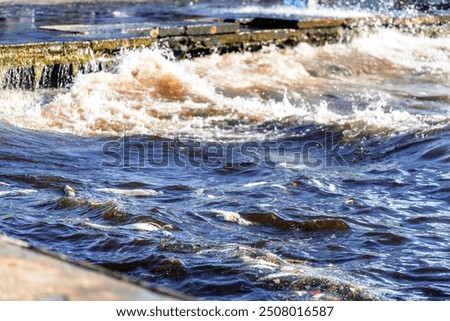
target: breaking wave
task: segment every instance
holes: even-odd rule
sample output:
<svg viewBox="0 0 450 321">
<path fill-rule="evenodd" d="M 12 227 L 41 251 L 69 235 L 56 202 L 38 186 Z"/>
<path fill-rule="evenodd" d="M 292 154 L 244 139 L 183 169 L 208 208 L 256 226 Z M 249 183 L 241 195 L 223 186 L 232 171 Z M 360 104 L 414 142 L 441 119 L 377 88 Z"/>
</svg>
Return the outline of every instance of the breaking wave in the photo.
<svg viewBox="0 0 450 321">
<path fill-rule="evenodd" d="M 261 52 L 220 55 L 216 54 L 192 60 L 176 61 L 170 58 L 170 52 L 159 49 L 145 49 L 126 53 L 119 60 L 114 72 L 101 72 L 78 76 L 72 87 L 65 92 L 52 93 L 40 91 L 33 92 L 0 90 L 0 121 L 28 129 L 61 132 L 84 136 L 96 136 L 151 135 L 165 137 L 181 135 L 195 135 L 205 139 L 229 139 L 233 140 L 262 139 L 268 134 L 279 135 L 282 128 L 312 124 L 342 127 L 348 136 L 370 133 L 391 134 L 417 131 L 446 126 L 449 120 L 448 110 L 440 102 L 449 102 L 448 90 L 450 75 L 450 39 L 432 39 L 403 35 L 396 31 L 382 30 L 377 33 L 356 39 L 352 44 L 334 44 L 318 48 L 303 44 L 291 49 L 264 48 Z M 420 90 L 412 79 L 421 79 Z M 266 126 L 270 122 L 277 126 Z"/>
</svg>

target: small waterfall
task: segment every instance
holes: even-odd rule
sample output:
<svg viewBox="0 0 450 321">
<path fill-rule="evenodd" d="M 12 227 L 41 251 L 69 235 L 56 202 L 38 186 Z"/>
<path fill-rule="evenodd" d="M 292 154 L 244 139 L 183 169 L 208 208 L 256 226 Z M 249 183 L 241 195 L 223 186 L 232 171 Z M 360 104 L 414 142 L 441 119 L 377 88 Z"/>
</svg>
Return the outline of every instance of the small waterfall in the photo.
<svg viewBox="0 0 450 321">
<path fill-rule="evenodd" d="M 30 89 L 35 87 L 35 68 L 31 66 L 10 68 L 5 69 L 0 77 L 2 81 L 1 87 L 11 89 Z"/>
<path fill-rule="evenodd" d="M 82 73 L 91 73 L 104 70 L 108 71 L 112 69 L 114 65 L 114 61 L 102 61 L 100 62 L 91 62 L 85 65 L 71 64 L 56 64 L 44 66 L 40 65 L 21 67 L 11 67 L 0 70 L 0 88 L 7 89 L 19 89 L 32 90 L 40 88 L 62 88 L 67 87 L 73 83 L 73 81 L 77 74 Z"/>
<path fill-rule="evenodd" d="M 74 73 L 74 68 L 72 64 L 67 65 L 58 64 L 52 65 L 44 67 L 41 78 L 39 82 L 39 88 L 60 88 L 68 86 L 73 81 Z"/>
<path fill-rule="evenodd" d="M 61 64 L 55 64 L 57 65 L 39 66 L 13 67 L 5 69 L 0 76 L 0 87 L 10 89 L 21 89 L 32 90 L 38 88 L 60 88 L 68 86 L 73 80 L 75 74 L 78 70 L 75 71 L 72 64 L 63 65 Z"/>
</svg>

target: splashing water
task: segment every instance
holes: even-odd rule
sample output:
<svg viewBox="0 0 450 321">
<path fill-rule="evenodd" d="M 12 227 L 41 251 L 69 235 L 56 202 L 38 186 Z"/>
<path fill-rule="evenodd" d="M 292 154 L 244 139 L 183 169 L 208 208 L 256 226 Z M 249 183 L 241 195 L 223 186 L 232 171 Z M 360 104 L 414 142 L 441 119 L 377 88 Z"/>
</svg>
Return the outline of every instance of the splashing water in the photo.
<svg viewBox="0 0 450 321">
<path fill-rule="evenodd" d="M 304 44 L 284 49 L 269 47 L 255 53 L 215 54 L 191 60 L 176 61 L 165 49 L 150 49 L 128 52 L 119 58 L 114 71 L 80 75 L 69 89 L 25 91 L 0 90 L 0 231 L 95 264 L 206 299 L 293 300 L 447 299 L 450 294 L 450 271 L 448 267 L 449 189 L 450 40 L 408 36 L 387 29 L 355 39 L 351 44 L 333 44 L 318 48 Z M 328 147 L 330 134 L 335 141 Z M 248 6 L 235 10 L 254 10 Z"/>
<path fill-rule="evenodd" d="M 303 124 L 335 125 L 352 127 L 354 132 L 372 132 L 401 133 L 448 124 L 448 113 L 433 113 L 429 110 L 419 112 L 408 110 L 403 103 L 405 92 L 412 97 L 445 96 L 450 74 L 450 40 L 420 38 L 402 35 L 394 31 L 381 31 L 377 34 L 358 39 L 350 46 L 338 44 L 317 48 L 302 44 L 292 49 L 278 50 L 271 47 L 257 53 L 214 55 L 188 61 L 176 61 L 166 58 L 168 54 L 155 48 L 126 53 L 121 59 L 114 73 L 101 72 L 79 76 L 68 92 L 59 94 L 48 102 L 46 97 L 37 93 L 23 92 L 20 97 L 15 91 L 2 91 L 3 108 L 0 116 L 3 121 L 29 129 L 65 132 L 83 136 L 102 135 L 153 135 L 172 138 L 178 135 L 196 135 L 212 139 L 250 137 L 260 138 L 269 133 L 255 130 L 267 122 L 279 121 L 279 126 L 295 126 Z M 421 90 L 418 94 L 413 78 L 422 80 Z M 397 91 L 397 83 L 404 87 Z M 326 99 L 334 96 L 340 99 Z"/>
</svg>

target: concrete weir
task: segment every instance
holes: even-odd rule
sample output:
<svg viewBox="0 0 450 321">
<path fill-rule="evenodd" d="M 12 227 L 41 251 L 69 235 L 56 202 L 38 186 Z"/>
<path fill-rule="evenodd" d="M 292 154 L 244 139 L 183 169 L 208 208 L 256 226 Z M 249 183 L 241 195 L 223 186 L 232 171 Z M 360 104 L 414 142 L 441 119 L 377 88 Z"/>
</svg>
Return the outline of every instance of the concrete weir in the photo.
<svg viewBox="0 0 450 321">
<path fill-rule="evenodd" d="M 431 37 L 441 37 L 450 35 L 450 15 L 426 15 L 414 17 L 389 17 L 385 16 L 358 18 L 306 18 L 298 20 L 259 18 L 184 21 L 157 25 L 153 23 L 104 25 L 52 25 L 39 27 L 43 30 L 57 34 L 80 35 L 89 40 L 18 44 L 10 45 L 6 44 L 0 45 L 0 87 L 28 89 L 65 87 L 71 83 L 77 74 L 111 69 L 118 54 L 127 49 L 150 47 L 156 44 L 171 48 L 178 59 L 191 58 L 216 52 L 221 53 L 243 51 L 256 51 L 267 45 L 273 44 L 280 47 L 291 46 L 304 42 L 319 46 L 331 43 L 346 42 L 361 34 L 374 31 L 378 28 L 394 28 L 407 33 L 416 33 Z M 120 38 L 100 39 L 94 40 L 99 34 L 120 35 Z"/>
<path fill-rule="evenodd" d="M 120 275 L 86 263 L 74 262 L 64 256 L 55 254 L 32 246 L 25 242 L 12 239 L 0 235 L 0 259 L 1 263 L 0 274 L 0 300 L 98 300 L 107 301 L 112 300 L 117 301 L 154 300 L 186 300 L 188 297 L 163 288 L 151 286 L 144 283 L 135 283 Z"/>
</svg>

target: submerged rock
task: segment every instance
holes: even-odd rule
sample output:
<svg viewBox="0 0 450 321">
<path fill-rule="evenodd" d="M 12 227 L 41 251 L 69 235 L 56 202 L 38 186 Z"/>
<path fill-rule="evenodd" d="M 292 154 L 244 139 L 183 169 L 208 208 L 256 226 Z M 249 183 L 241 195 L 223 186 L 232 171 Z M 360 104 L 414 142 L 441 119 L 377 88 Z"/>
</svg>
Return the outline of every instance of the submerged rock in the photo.
<svg viewBox="0 0 450 321">
<path fill-rule="evenodd" d="M 330 231 L 342 231 L 349 230 L 350 226 L 344 221 L 340 219 L 318 219 L 305 221 L 301 222 L 286 220 L 277 215 L 273 213 L 240 213 L 240 215 L 250 222 L 260 224 L 260 225 L 273 227 L 284 230 L 298 229 L 307 232 Z"/>
</svg>

